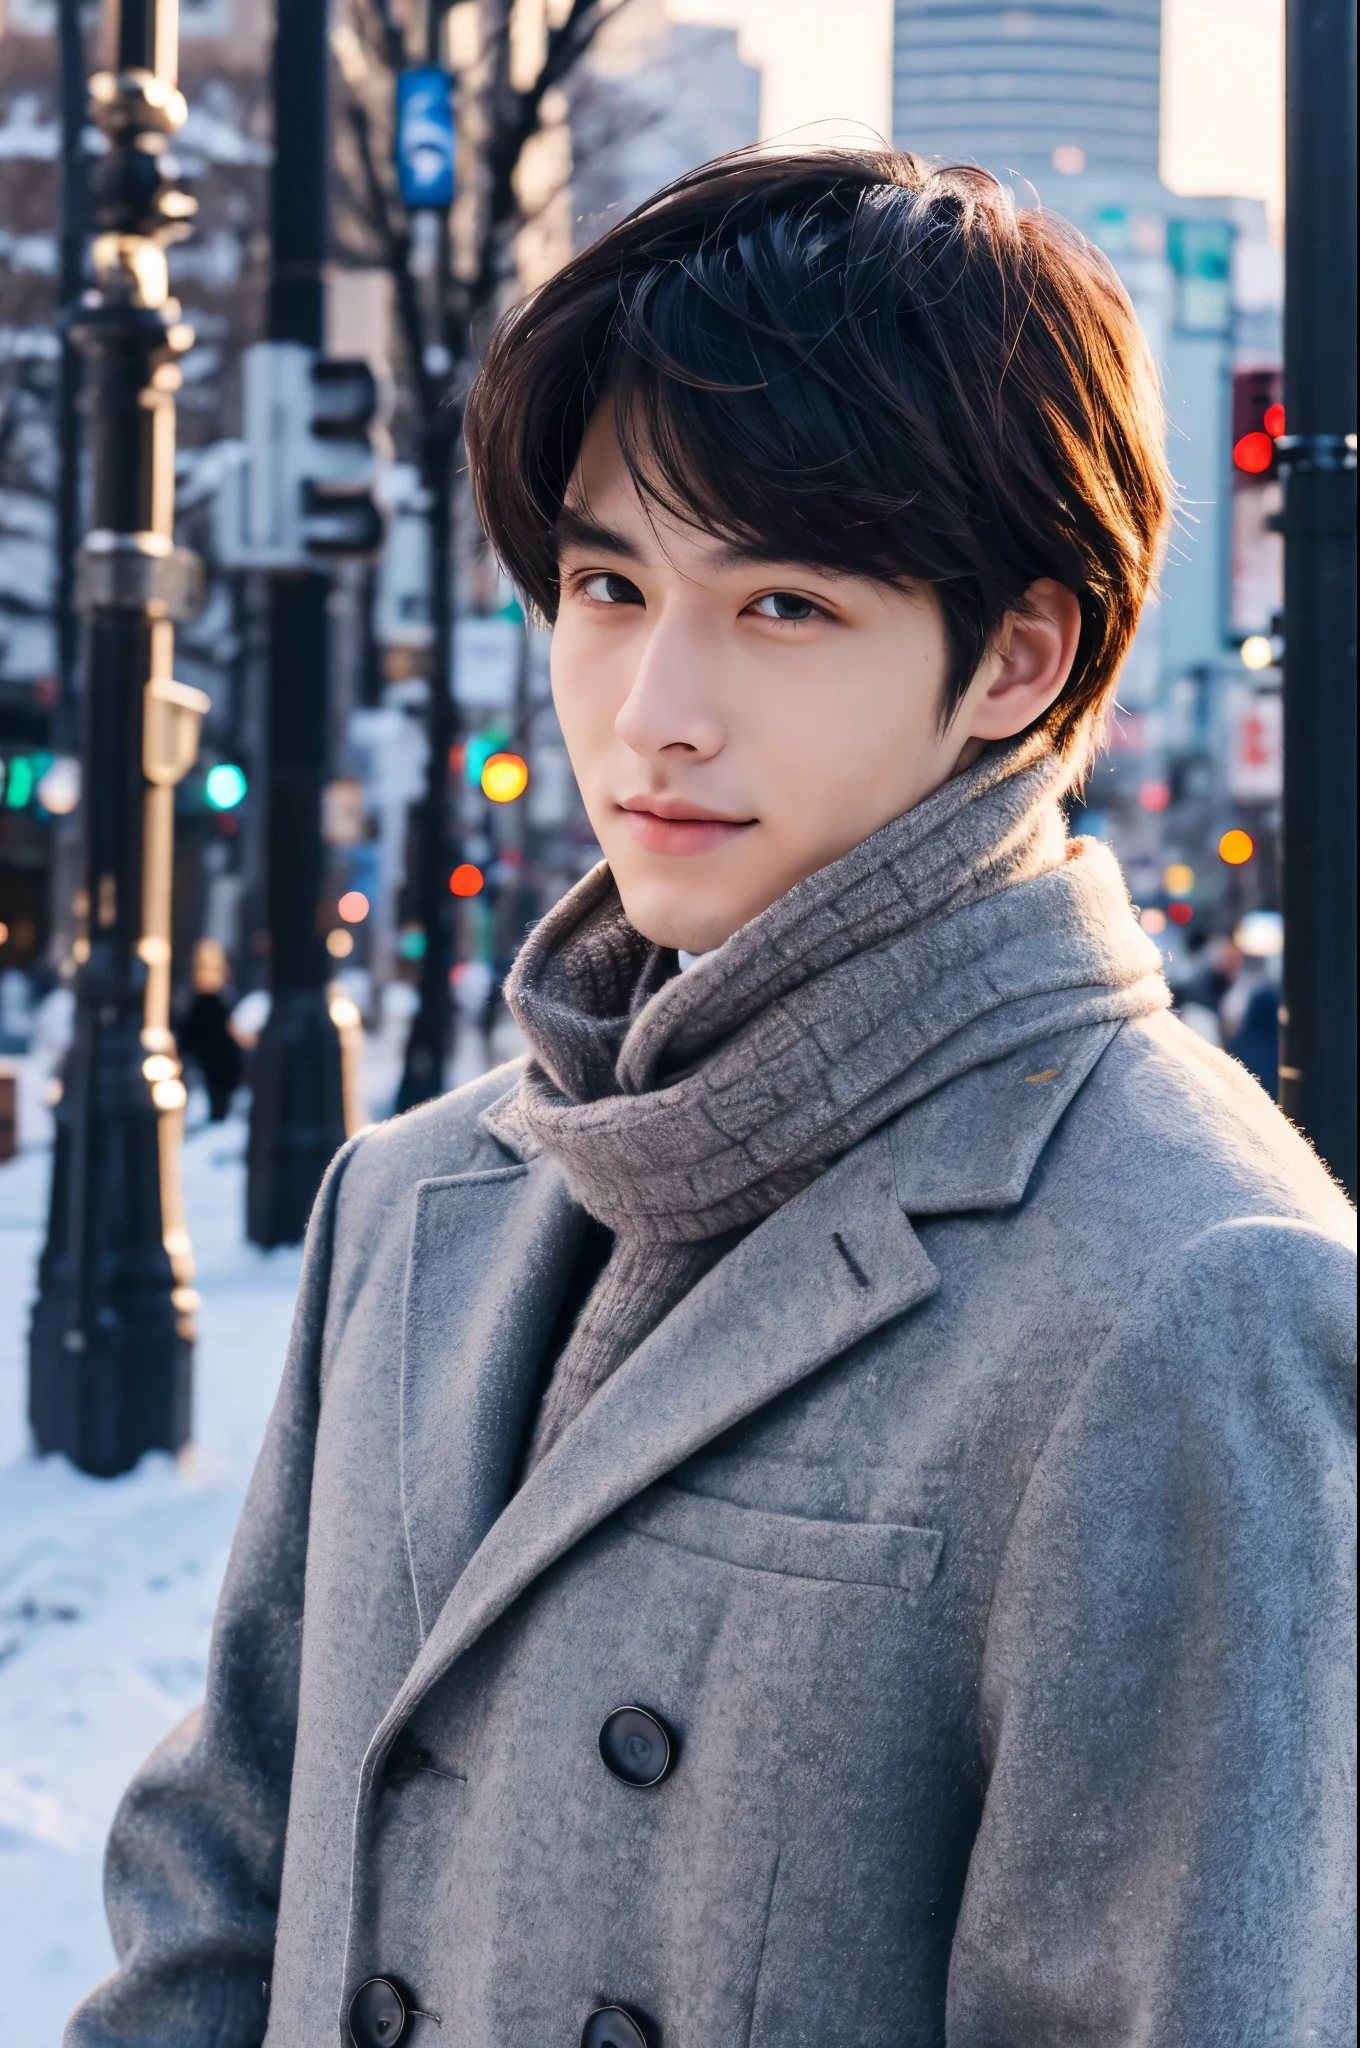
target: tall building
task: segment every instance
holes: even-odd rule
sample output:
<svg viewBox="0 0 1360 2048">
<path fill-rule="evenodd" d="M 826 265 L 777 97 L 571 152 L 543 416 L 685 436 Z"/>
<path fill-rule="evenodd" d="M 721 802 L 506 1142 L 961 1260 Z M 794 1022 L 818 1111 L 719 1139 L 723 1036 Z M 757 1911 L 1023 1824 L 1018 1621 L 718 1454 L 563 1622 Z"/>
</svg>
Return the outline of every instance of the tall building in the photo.
<svg viewBox="0 0 1360 2048">
<path fill-rule="evenodd" d="M 670 20 L 663 0 L 631 0 L 601 31 L 587 59 L 569 83 L 573 160 L 572 195 L 574 246 L 582 248 L 670 180 L 715 157 L 757 142 L 760 125 L 761 71 L 740 59 L 737 30 Z"/>
<path fill-rule="evenodd" d="M 898 0 L 895 21 L 893 120 L 899 143 L 927 154 L 969 158 L 1031 178 L 1048 179 L 1058 151 L 1066 164 L 1120 180 L 1158 182 L 1161 0 L 1108 0 L 1108 4 L 1055 0 L 1021 8 L 970 4 L 968 0 Z"/>
<path fill-rule="evenodd" d="M 1064 216 L 1106 252 L 1128 290 L 1161 373 L 1179 507 L 1161 580 L 1122 676 L 1108 750 L 1092 782 L 1084 826 L 1115 841 L 1148 927 L 1166 943 L 1172 979 L 1193 992 L 1204 980 L 1204 963 L 1247 912 L 1276 908 L 1275 840 L 1279 794 L 1279 679 L 1271 643 L 1280 596 L 1281 542 L 1269 523 L 1279 500 L 1270 465 L 1250 471 L 1233 460 L 1250 433 L 1259 458 L 1267 412 L 1279 398 L 1283 269 L 1259 200 L 1179 197 L 1159 177 L 1161 0 L 1034 0 L 1023 8 L 970 0 L 896 0 L 894 20 L 894 143 L 928 156 L 983 165 L 1011 187 L 1020 206 L 1041 205 Z M 1221 843 L 1240 854 L 1244 833 L 1253 850 L 1243 861 L 1220 858 Z"/>
</svg>

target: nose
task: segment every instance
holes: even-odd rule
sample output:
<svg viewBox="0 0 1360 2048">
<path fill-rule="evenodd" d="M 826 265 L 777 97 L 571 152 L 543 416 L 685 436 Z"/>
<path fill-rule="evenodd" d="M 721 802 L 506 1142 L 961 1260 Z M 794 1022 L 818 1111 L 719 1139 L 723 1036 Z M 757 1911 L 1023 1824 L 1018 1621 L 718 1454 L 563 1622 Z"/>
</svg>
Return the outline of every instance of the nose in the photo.
<svg viewBox="0 0 1360 2048">
<path fill-rule="evenodd" d="M 615 719 L 615 732 L 634 753 L 644 758 L 663 756 L 708 759 L 720 752 L 725 736 L 716 652 L 679 603 L 663 605 L 647 637 L 631 688 Z"/>
</svg>

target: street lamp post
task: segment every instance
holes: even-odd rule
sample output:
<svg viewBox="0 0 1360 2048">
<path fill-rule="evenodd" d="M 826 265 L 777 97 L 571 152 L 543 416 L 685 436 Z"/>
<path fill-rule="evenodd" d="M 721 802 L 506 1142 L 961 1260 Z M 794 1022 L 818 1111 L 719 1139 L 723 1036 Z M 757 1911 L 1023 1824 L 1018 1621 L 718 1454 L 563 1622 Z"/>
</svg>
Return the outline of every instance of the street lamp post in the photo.
<svg viewBox="0 0 1360 2048">
<path fill-rule="evenodd" d="M 58 388 L 58 473 L 56 519 L 57 556 L 55 590 L 58 695 L 53 726 L 54 750 L 64 755 L 74 752 L 80 639 L 74 587 L 79 528 L 81 438 L 79 428 L 80 353 L 68 329 L 62 333 Z M 61 108 L 58 261 L 60 305 L 64 310 L 75 303 L 82 289 L 86 233 L 85 76 L 79 0 L 60 0 L 58 15 Z"/>
<path fill-rule="evenodd" d="M 1285 943 L 1280 1080 L 1280 1102 L 1354 1196 L 1356 1178 L 1356 0 L 1288 0 L 1286 15 L 1286 178 L 1285 435 L 1276 442 L 1284 488 L 1285 586 L 1285 781 L 1283 862 Z"/>
<path fill-rule="evenodd" d="M 325 771 L 329 576 L 320 569 L 297 568 L 270 574 L 267 806 L 267 910 L 272 988 L 270 1013 L 255 1052 L 247 1165 L 247 1236 L 264 1247 L 300 1241 L 326 1165 L 346 1137 L 341 1041 L 328 1007 L 329 963 L 316 923 L 322 876 L 321 798 Z M 288 0 L 278 8 L 274 55 L 275 155 L 271 200 L 273 261 L 268 320 L 271 341 L 321 350 L 324 325 L 323 267 L 327 250 L 327 0 Z"/>
<path fill-rule="evenodd" d="M 184 1093 L 164 1006 L 169 960 L 167 801 L 194 757 L 205 697 L 173 681 L 173 619 L 193 615 L 201 579 L 200 564 L 173 544 L 176 361 L 194 339 L 169 293 L 165 251 L 195 207 L 166 175 L 165 144 L 187 111 L 177 88 L 176 0 L 110 0 L 105 25 L 110 66 L 89 81 L 95 117 L 110 143 L 91 179 L 94 285 L 65 316 L 83 359 L 94 521 L 79 556 L 79 599 L 87 627 L 82 746 L 84 913 L 76 948 L 76 1019 L 59 1111 L 48 1229 L 31 1332 L 30 1418 L 40 1451 L 61 1450 L 84 1470 L 107 1477 L 130 1468 L 147 1449 L 176 1450 L 188 1436 L 193 1328 L 192 1265 L 178 1197 L 178 1138 Z"/>
</svg>

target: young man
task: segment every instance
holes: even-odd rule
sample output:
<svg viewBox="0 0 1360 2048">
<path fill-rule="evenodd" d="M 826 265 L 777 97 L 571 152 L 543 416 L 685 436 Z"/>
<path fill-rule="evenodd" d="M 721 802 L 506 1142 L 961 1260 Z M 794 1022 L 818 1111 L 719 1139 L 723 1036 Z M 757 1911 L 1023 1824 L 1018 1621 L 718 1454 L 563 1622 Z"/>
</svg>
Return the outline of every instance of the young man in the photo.
<svg viewBox="0 0 1360 2048">
<path fill-rule="evenodd" d="M 891 155 L 808 153 L 720 162 L 678 183 L 572 263 L 502 326 L 471 407 L 468 444 L 487 533 L 554 629 L 554 699 L 604 860 L 530 935 L 509 990 L 531 1057 L 349 1144 L 318 1201 L 287 1370 L 222 1593 L 206 1705 L 155 1754 L 127 1795 L 111 1840 L 107 1893 L 122 1965 L 71 2021 L 69 2044 L 595 2048 L 1238 2048 L 1347 2039 L 1352 1986 L 1349 1529 L 1350 1210 L 1308 1149 L 1241 1069 L 1180 1029 L 1110 853 L 1066 834 L 1060 801 L 1084 771 L 1153 572 L 1169 503 L 1155 380 L 1125 297 L 1096 251 L 980 174 Z"/>
</svg>

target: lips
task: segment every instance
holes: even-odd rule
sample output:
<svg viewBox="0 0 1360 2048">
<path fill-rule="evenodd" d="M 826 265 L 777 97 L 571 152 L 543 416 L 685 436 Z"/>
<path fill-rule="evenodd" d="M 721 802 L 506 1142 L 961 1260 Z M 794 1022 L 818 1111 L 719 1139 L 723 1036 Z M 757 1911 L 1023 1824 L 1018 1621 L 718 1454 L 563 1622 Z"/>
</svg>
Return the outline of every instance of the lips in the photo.
<svg viewBox="0 0 1360 2048">
<path fill-rule="evenodd" d="M 670 855 L 699 855 L 723 846 L 750 829 L 755 820 L 732 820 L 674 797 L 659 797 L 625 802 L 621 807 L 634 842 L 648 852 Z"/>
</svg>

